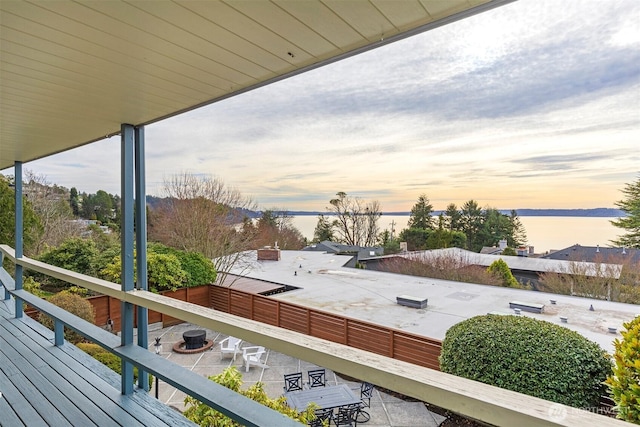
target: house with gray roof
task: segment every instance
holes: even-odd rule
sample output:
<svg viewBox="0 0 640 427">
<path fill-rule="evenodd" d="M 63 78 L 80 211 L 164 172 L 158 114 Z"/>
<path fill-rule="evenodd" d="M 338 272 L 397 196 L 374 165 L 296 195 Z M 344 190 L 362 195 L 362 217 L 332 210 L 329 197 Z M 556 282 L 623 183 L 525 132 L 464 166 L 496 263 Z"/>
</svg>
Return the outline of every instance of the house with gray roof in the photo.
<svg viewBox="0 0 640 427">
<path fill-rule="evenodd" d="M 401 258 L 410 262 L 426 262 L 430 259 L 435 259 L 439 257 L 450 257 L 460 260 L 461 266 L 475 265 L 483 267 L 488 267 L 498 259 L 503 259 L 517 280 L 523 283 L 530 283 L 536 290 L 542 273 L 569 273 L 577 271 L 586 276 L 609 276 L 614 279 L 618 279 L 623 265 L 611 263 L 578 261 L 576 266 L 576 261 L 564 259 L 550 259 L 516 256 L 506 256 L 477 253 L 458 248 L 447 248 L 442 249 L 408 252 L 382 256 L 375 256 L 360 258 L 359 262 L 365 265 L 366 269 L 378 271 L 387 271 L 385 264 L 387 260 Z"/>
<path fill-rule="evenodd" d="M 635 264 L 640 263 L 640 250 L 631 248 L 619 247 L 583 246 L 576 244 L 566 248 L 552 252 L 547 255 L 540 257 L 546 259 L 555 260 L 578 261 L 596 263 L 603 263 L 601 262 L 624 264 L 629 262 Z"/>
</svg>

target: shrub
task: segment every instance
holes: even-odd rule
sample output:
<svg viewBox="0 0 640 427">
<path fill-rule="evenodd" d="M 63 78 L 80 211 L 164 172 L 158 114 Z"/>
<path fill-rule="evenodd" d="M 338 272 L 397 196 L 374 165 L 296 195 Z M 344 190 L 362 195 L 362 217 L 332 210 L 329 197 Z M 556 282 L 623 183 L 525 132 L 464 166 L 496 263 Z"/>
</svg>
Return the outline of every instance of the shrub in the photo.
<svg viewBox="0 0 640 427">
<path fill-rule="evenodd" d="M 33 277 L 25 277 L 23 283 L 23 289 L 28 292 L 34 295 L 42 298 L 46 296 L 46 292 L 41 290 L 41 284 L 33 279 Z"/>
<path fill-rule="evenodd" d="M 514 248 L 508 247 L 507 247 L 502 251 L 502 255 L 507 256 L 517 256 L 517 253 Z"/>
<path fill-rule="evenodd" d="M 90 343 L 79 343 L 75 345 L 89 355 L 119 374 L 121 374 L 121 358 L 96 344 Z M 134 381 L 137 381 L 138 375 L 138 368 L 134 366 L 133 370 L 134 374 Z M 153 376 L 149 374 L 149 388 L 151 388 L 153 381 Z"/>
<path fill-rule="evenodd" d="M 189 278 L 186 284 L 188 287 L 192 287 L 214 283 L 217 275 L 215 267 L 212 261 L 200 253 L 194 252 L 179 251 L 177 256 L 183 268 L 188 274 Z"/>
<path fill-rule="evenodd" d="M 314 412 L 319 407 L 311 402 L 305 411 L 299 412 L 287 405 L 285 396 L 281 396 L 275 399 L 269 398 L 264 390 L 264 385 L 261 381 L 256 383 L 245 390 L 241 390 L 242 382 L 242 374 L 238 371 L 236 366 L 231 366 L 218 375 L 207 377 L 211 380 L 283 414 L 293 419 L 305 424 L 309 421 L 316 418 Z M 242 426 L 225 415 L 211 408 L 193 397 L 189 396 L 185 398 L 185 404 L 187 408 L 183 413 L 184 416 L 201 426 L 221 427 L 224 426 Z"/>
<path fill-rule="evenodd" d="M 153 252 L 149 252 L 147 256 L 147 278 L 150 291 L 155 292 L 166 290 L 175 290 L 183 286 L 187 279 L 187 274 L 182 268 L 179 260 L 175 255 L 167 254 L 161 254 Z M 101 277 L 115 283 L 121 283 L 121 258 L 118 254 L 113 261 L 100 271 Z M 134 264 L 134 276 L 136 273 L 136 269 Z"/>
<path fill-rule="evenodd" d="M 148 253 L 165 254 L 176 256 L 180 262 L 182 268 L 187 274 L 186 287 L 192 287 L 214 283 L 216 279 L 216 270 L 212 261 L 199 252 L 183 251 L 172 248 L 159 243 L 148 243 Z"/>
<path fill-rule="evenodd" d="M 72 238 L 65 241 L 59 246 L 44 253 L 38 257 L 39 261 L 76 272 L 92 276 L 96 276 L 96 258 L 98 254 L 98 250 L 95 244 L 92 240 L 79 238 Z M 41 282 L 46 289 L 47 287 L 53 291 L 62 290 L 70 286 L 66 282 L 36 273 L 32 274 Z"/>
<path fill-rule="evenodd" d="M 513 275 L 506 262 L 500 258 L 495 261 L 487 268 L 487 272 L 493 275 L 501 280 L 502 286 L 507 287 L 511 287 L 516 288 L 520 286 L 518 282 Z"/>
<path fill-rule="evenodd" d="M 471 259 L 466 255 L 461 256 L 456 251 L 446 251 L 439 252 L 430 252 L 410 253 L 402 257 L 393 257 L 385 259 L 378 267 L 383 271 L 400 274 L 426 277 L 471 283 L 476 283 L 499 286 L 502 282 L 495 278 L 492 274 L 488 273 L 486 268 L 474 265 Z"/>
<path fill-rule="evenodd" d="M 615 349 L 614 358 L 614 364 L 612 374 L 607 378 L 606 383 L 609 388 L 611 396 L 616 404 L 617 413 L 617 417 L 629 422 L 640 424 L 640 315 L 630 322 L 623 324 L 626 330 L 622 332 L 622 340 L 616 339 L 614 342 Z"/>
<path fill-rule="evenodd" d="M 95 312 L 91 303 L 78 295 L 67 291 L 62 291 L 48 298 L 48 301 L 57 306 L 91 323 L 95 323 Z M 78 343 L 83 341 L 84 339 L 81 335 L 65 327 L 65 339 L 72 343 Z M 38 319 L 40 323 L 53 330 L 54 326 L 54 322 L 52 318 L 40 312 Z"/>
<path fill-rule="evenodd" d="M 558 325 L 522 316 L 506 315 L 486 315 L 471 318 L 455 325 L 447 331 L 442 347 L 440 366 L 442 371 L 463 377 L 578 408 L 598 406 L 600 397 L 605 391 L 603 382 L 611 370 L 611 364 L 604 350 L 578 333 Z"/>
</svg>

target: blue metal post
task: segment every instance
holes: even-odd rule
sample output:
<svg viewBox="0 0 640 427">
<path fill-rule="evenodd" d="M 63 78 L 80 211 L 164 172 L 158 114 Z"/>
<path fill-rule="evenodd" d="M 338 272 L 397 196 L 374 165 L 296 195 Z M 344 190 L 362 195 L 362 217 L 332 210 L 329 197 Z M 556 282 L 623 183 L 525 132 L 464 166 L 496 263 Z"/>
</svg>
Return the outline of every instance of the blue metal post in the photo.
<svg viewBox="0 0 640 427">
<path fill-rule="evenodd" d="M 136 240 L 136 254 L 137 288 L 141 290 L 148 290 L 147 263 L 147 237 L 146 204 L 145 168 L 144 133 L 144 127 L 135 127 L 135 218 Z M 144 348 L 148 348 L 148 308 L 137 306 L 137 317 L 138 345 Z M 148 372 L 139 369 L 138 382 L 138 387 L 148 391 L 149 385 Z"/>
<path fill-rule="evenodd" d="M 55 346 L 59 346 L 63 345 L 64 341 L 64 323 L 57 319 L 54 319 L 54 342 Z"/>
<path fill-rule="evenodd" d="M 16 161 L 14 165 L 15 171 L 15 256 L 16 260 L 22 258 L 23 254 L 23 207 L 22 162 Z M 23 267 L 16 263 L 15 268 L 15 289 L 20 291 L 23 287 Z M 23 304 L 21 299 L 17 298 L 15 300 L 15 317 L 20 319 L 23 315 Z"/>
<path fill-rule="evenodd" d="M 134 127 L 124 123 L 121 127 L 121 284 L 122 290 L 126 292 L 134 289 L 134 170 Z M 121 346 L 133 345 L 134 305 L 123 301 L 121 305 Z M 123 395 L 132 394 L 134 382 L 133 375 L 133 365 L 122 359 L 122 379 L 121 390 Z"/>
</svg>

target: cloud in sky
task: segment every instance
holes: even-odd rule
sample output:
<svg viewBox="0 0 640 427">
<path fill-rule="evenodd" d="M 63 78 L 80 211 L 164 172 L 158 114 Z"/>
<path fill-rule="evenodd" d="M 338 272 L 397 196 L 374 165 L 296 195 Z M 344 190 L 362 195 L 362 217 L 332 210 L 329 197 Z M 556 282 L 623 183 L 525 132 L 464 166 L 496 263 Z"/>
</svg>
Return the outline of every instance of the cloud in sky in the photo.
<svg viewBox="0 0 640 427">
<path fill-rule="evenodd" d="M 420 194 L 426 194 L 437 209 L 474 198 L 481 204 L 501 208 L 571 208 L 610 207 L 622 197 L 620 189 L 638 177 L 640 158 L 640 2 L 633 0 L 606 2 L 596 0 L 558 1 L 552 0 L 522 0 L 496 9 L 147 127 L 147 185 L 149 194 L 161 195 L 162 178 L 183 171 L 216 175 L 253 198 L 263 207 L 323 210 L 337 191 L 380 201 L 385 211 L 409 210 Z M 25 165 L 55 183 L 89 192 L 103 190 L 119 194 L 119 138 L 113 138 Z"/>
</svg>

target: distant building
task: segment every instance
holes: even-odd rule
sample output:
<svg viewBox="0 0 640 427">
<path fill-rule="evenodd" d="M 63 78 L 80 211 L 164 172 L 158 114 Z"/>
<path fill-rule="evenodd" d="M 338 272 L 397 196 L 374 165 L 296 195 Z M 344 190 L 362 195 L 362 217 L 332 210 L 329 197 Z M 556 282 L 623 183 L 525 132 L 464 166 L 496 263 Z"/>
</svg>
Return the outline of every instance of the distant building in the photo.
<svg viewBox="0 0 640 427">
<path fill-rule="evenodd" d="M 384 255 L 384 247 L 362 247 L 354 245 L 347 245 L 328 241 L 324 241 L 319 243 L 313 244 L 304 248 L 303 251 L 318 251 L 333 254 L 345 254 L 354 255 L 345 266 L 348 267 L 355 267 L 359 264 L 359 260 L 382 256 Z"/>
<path fill-rule="evenodd" d="M 480 252 L 480 254 L 495 255 L 501 255 L 507 247 L 507 240 L 502 239 L 504 240 L 500 240 L 498 246 L 487 247 L 483 247 Z M 529 246 L 523 245 L 516 248 L 512 248 L 516 251 L 517 256 L 525 257 L 534 256 L 534 246 Z"/>
<path fill-rule="evenodd" d="M 545 259 L 572 261 L 588 262 L 595 263 L 611 263 L 622 264 L 627 262 L 636 263 L 640 263 L 640 250 L 621 247 L 584 246 L 576 244 L 569 247 L 555 251 L 541 257 Z"/>
<path fill-rule="evenodd" d="M 385 261 L 391 259 L 399 259 L 408 262 L 423 262 L 429 258 L 446 257 L 452 257 L 460 260 L 462 266 L 475 265 L 487 268 L 498 259 L 504 260 L 517 280 L 522 283 L 529 283 L 538 290 L 539 276 L 544 273 L 567 273 L 575 270 L 572 265 L 573 261 L 566 259 L 547 259 L 522 256 L 505 256 L 477 253 L 457 248 L 447 248 L 434 250 L 418 251 L 382 256 L 360 257 L 359 262 L 365 265 L 367 270 L 386 271 Z M 615 279 L 619 278 L 622 267 L 620 263 L 606 263 L 602 260 L 598 262 L 591 262 L 580 260 L 581 265 L 579 270 L 587 276 L 608 275 L 614 274 Z"/>
</svg>

